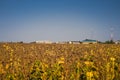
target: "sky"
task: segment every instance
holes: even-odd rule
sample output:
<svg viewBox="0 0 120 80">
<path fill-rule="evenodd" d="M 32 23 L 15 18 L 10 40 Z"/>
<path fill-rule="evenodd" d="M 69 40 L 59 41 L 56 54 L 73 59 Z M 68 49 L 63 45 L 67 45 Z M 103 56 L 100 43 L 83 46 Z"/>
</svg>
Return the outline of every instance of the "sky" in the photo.
<svg viewBox="0 0 120 80">
<path fill-rule="evenodd" d="M 0 0 L 0 41 L 20 41 L 29 42 L 41 40 L 60 41 L 76 41 L 80 40 L 81 41 L 87 38 L 102 41 L 110 40 L 110 34 L 113 33 L 113 39 L 116 40 L 120 40 L 120 0 Z"/>
</svg>

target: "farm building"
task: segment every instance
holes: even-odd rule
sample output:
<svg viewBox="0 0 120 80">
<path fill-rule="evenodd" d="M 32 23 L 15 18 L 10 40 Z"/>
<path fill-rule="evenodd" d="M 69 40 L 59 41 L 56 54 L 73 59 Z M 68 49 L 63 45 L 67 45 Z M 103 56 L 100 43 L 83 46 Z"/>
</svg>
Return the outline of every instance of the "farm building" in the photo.
<svg viewBox="0 0 120 80">
<path fill-rule="evenodd" d="M 118 40 L 114 42 L 116 43 L 114 44 L 120 44 L 120 40 Z"/>
<path fill-rule="evenodd" d="M 99 43 L 97 42 L 99 41 L 90 39 L 86 39 L 82 41 L 82 44 L 94 44 Z"/>
<path fill-rule="evenodd" d="M 35 43 L 46 44 L 52 44 L 52 42 L 50 41 L 44 40 L 46 41 L 35 41 Z"/>
<path fill-rule="evenodd" d="M 69 41 L 69 44 L 80 44 L 82 42 L 78 41 Z"/>
<path fill-rule="evenodd" d="M 60 42 L 56 42 L 56 44 L 69 44 L 69 42 L 67 41 L 58 41 Z"/>
</svg>

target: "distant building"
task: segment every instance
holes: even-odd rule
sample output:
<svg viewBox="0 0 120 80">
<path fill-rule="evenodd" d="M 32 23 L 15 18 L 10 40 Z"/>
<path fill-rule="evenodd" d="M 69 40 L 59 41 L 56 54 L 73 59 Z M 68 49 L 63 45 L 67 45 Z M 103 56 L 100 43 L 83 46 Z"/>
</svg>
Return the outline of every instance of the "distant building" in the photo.
<svg viewBox="0 0 120 80">
<path fill-rule="evenodd" d="M 60 42 L 56 42 L 56 44 L 69 44 L 69 42 L 65 41 L 58 41 Z"/>
<path fill-rule="evenodd" d="M 60 42 L 56 42 L 56 44 L 80 44 L 82 42 L 78 41 L 64 41 Z"/>
<path fill-rule="evenodd" d="M 118 40 L 114 42 L 116 43 L 114 44 L 120 44 L 120 40 Z"/>
<path fill-rule="evenodd" d="M 79 41 L 69 41 L 69 44 L 81 44 L 81 42 Z"/>
<path fill-rule="evenodd" d="M 90 39 L 86 39 L 82 41 L 82 44 L 94 44 L 99 43 L 97 42 L 99 41 Z"/>
<path fill-rule="evenodd" d="M 50 41 L 44 40 L 46 41 L 35 41 L 35 43 L 44 44 L 52 44 L 52 42 Z"/>
</svg>

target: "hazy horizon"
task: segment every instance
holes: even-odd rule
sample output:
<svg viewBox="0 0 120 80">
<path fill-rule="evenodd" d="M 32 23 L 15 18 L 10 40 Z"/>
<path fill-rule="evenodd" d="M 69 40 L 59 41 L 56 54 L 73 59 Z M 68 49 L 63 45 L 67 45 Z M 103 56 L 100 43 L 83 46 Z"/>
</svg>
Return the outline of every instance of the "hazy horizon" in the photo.
<svg viewBox="0 0 120 80">
<path fill-rule="evenodd" d="M 120 13 L 120 0 L 0 0 L 0 41 L 21 41 L 28 42 L 41 40 L 60 41 L 76 41 L 80 40 L 81 41 L 87 38 L 89 39 L 93 39 L 97 40 L 102 41 L 110 40 L 110 36 L 111 30 L 109 29 L 113 28 L 113 35 L 114 35 L 113 39 L 116 40 L 120 40 Z"/>
</svg>

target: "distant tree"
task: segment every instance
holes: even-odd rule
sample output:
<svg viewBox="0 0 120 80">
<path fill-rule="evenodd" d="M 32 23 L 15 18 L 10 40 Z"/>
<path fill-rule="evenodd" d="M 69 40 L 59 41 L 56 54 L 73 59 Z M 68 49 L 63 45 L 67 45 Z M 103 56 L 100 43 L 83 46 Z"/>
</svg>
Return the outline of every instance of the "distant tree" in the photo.
<svg viewBox="0 0 120 80">
<path fill-rule="evenodd" d="M 112 40 L 110 40 L 110 43 L 114 44 L 115 42 Z"/>
<path fill-rule="evenodd" d="M 98 43 L 102 44 L 104 42 L 98 41 Z"/>
<path fill-rule="evenodd" d="M 112 44 L 116 43 L 112 40 L 107 40 L 109 41 L 105 41 L 105 44 Z"/>
<path fill-rule="evenodd" d="M 16 42 L 19 43 L 23 43 L 23 41 L 19 41 L 21 42 Z"/>
</svg>

